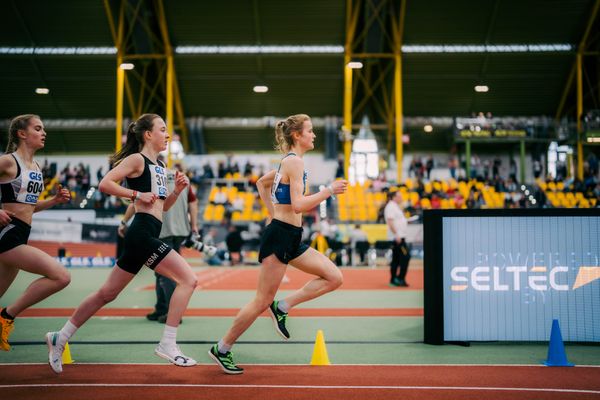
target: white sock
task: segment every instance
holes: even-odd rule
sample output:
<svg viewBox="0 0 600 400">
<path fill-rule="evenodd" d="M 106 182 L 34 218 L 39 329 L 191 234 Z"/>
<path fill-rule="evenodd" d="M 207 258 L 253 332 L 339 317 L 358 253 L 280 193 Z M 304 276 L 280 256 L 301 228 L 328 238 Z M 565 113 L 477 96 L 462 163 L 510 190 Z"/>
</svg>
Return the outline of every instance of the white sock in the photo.
<svg viewBox="0 0 600 400">
<path fill-rule="evenodd" d="M 160 342 L 163 345 L 168 347 L 169 346 L 174 346 L 176 343 L 177 327 L 172 327 L 168 325 L 165 325 L 165 327 L 162 338 Z"/>
<path fill-rule="evenodd" d="M 219 353 L 224 354 L 225 354 L 231 350 L 232 346 L 230 345 L 225 344 L 221 338 L 218 343 L 218 349 Z"/>
<path fill-rule="evenodd" d="M 281 311 L 285 313 L 288 313 L 290 308 L 289 304 L 284 300 L 280 300 L 278 303 L 278 307 L 277 308 Z"/>
<path fill-rule="evenodd" d="M 78 329 L 70 320 L 68 320 L 63 327 L 59 332 L 59 344 L 60 344 L 64 345 L 75 333 Z"/>
</svg>

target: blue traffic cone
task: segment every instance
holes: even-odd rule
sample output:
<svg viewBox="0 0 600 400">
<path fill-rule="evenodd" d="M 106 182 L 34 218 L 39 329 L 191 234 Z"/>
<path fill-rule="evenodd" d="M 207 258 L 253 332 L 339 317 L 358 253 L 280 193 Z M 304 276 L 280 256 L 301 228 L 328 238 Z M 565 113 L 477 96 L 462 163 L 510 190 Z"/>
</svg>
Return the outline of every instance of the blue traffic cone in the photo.
<svg viewBox="0 0 600 400">
<path fill-rule="evenodd" d="M 543 364 L 547 366 L 558 367 L 571 367 L 575 365 L 568 362 L 564 347 L 563 341 L 559 325 L 559 321 L 557 319 L 553 319 L 547 358 L 543 363 Z"/>
</svg>

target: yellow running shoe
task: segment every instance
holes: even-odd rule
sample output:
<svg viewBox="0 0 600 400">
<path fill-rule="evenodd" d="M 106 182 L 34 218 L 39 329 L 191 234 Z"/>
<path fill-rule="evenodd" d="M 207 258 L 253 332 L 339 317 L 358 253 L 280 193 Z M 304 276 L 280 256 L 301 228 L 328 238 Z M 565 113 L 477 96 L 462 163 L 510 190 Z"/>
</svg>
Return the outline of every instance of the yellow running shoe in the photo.
<svg viewBox="0 0 600 400">
<path fill-rule="evenodd" d="M 7 319 L 0 316 L 0 325 L 1 329 L 0 344 L 0 349 L 4 351 L 10 351 L 11 347 L 8 341 L 10 334 L 14 328 L 14 320 Z"/>
</svg>

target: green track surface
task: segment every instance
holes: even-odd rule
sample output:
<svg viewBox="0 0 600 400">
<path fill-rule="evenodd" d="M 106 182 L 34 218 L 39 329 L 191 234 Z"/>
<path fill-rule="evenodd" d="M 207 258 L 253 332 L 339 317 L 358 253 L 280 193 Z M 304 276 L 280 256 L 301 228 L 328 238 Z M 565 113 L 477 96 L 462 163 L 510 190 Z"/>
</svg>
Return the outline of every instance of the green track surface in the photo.
<svg viewBox="0 0 600 400">
<path fill-rule="evenodd" d="M 237 361 L 242 364 L 306 364 L 310 362 L 316 331 L 320 329 L 324 332 L 330 359 L 335 364 L 538 364 L 547 356 L 547 343 L 474 343 L 469 347 L 449 345 L 433 346 L 423 344 L 423 317 L 295 317 L 288 321 L 293 340 L 284 343 L 275 332 L 270 318 L 259 318 L 242 337 L 234 349 Z M 71 349 L 74 359 L 79 362 L 96 363 L 147 363 L 164 362 L 153 354 L 154 345 L 160 338 L 164 326 L 141 317 L 94 317 L 80 329 L 71 341 Z M 14 349 L 10 352 L 0 352 L 0 363 L 46 362 L 47 357 L 44 335 L 47 331 L 60 329 L 67 318 L 44 317 L 40 318 L 18 318 L 11 339 Z M 402 308 L 422 307 L 422 291 L 337 291 L 304 305 L 311 308 Z M 211 362 L 206 353 L 211 343 L 219 339 L 229 327 L 233 317 L 186 317 L 177 334 L 183 350 L 203 364 Z M 34 307 L 76 307 L 82 299 L 103 283 L 110 269 L 73 269 L 71 286 Z M 254 291 L 207 291 L 195 292 L 190 305 L 195 308 L 238 308 L 253 297 Z M 153 283 L 154 278 L 151 271 L 142 271 L 110 307 L 151 307 L 154 302 L 154 291 L 140 291 L 139 288 Z M 600 365 L 600 345 L 566 344 L 569 361 L 579 365 Z M 35 277 L 22 272 L 0 301 L 0 305 L 10 304 Z"/>
</svg>

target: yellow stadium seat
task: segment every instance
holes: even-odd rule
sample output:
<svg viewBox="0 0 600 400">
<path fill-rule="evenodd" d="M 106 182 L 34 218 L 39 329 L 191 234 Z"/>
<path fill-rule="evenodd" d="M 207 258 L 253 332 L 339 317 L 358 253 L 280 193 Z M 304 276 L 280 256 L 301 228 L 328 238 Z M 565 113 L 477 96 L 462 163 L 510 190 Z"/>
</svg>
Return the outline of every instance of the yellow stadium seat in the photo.
<svg viewBox="0 0 600 400">
<path fill-rule="evenodd" d="M 209 200 L 210 202 L 214 202 L 216 196 L 219 191 L 219 189 L 215 186 L 214 185 L 211 189 L 209 196 Z"/>
<path fill-rule="evenodd" d="M 212 204 L 208 204 L 204 211 L 203 215 L 203 219 L 206 221 L 212 221 L 214 216 L 214 207 L 216 207 Z"/>
<path fill-rule="evenodd" d="M 410 201 L 413 206 L 416 206 L 419 202 L 419 194 L 416 192 L 410 192 Z"/>
<path fill-rule="evenodd" d="M 431 203 L 429 199 L 427 198 L 423 198 L 421 201 L 421 205 L 422 209 L 427 210 L 427 209 L 431 209 Z"/>
<path fill-rule="evenodd" d="M 215 206 L 214 211 L 213 220 L 216 221 L 220 221 L 223 219 L 225 212 L 225 208 L 224 206 L 219 204 Z"/>
</svg>

